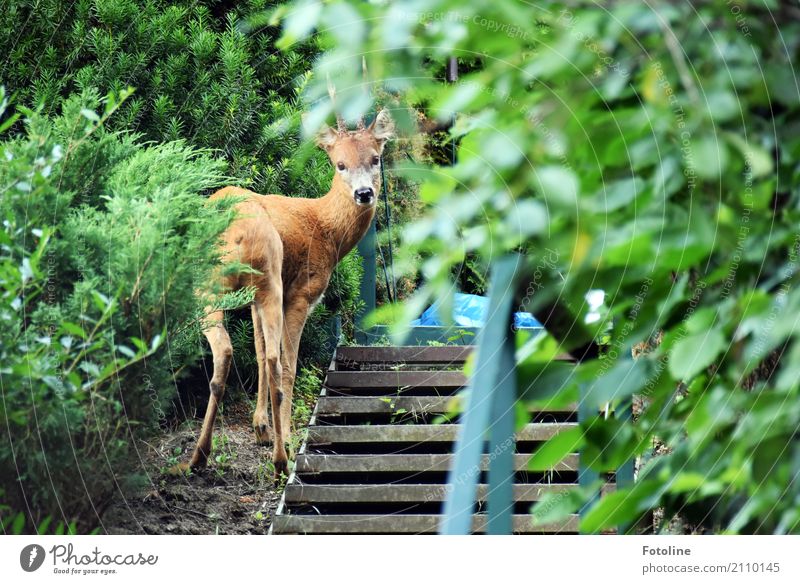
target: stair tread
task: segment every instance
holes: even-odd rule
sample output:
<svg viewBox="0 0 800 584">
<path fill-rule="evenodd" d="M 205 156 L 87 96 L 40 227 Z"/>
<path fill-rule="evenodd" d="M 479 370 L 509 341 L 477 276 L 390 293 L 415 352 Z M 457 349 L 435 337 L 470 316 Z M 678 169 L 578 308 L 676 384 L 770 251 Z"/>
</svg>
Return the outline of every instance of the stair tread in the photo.
<svg viewBox="0 0 800 584">
<path fill-rule="evenodd" d="M 449 491 L 447 484 L 291 484 L 286 486 L 285 495 L 287 503 L 385 503 L 444 502 Z M 518 502 L 532 502 L 539 501 L 545 493 L 559 493 L 577 489 L 578 485 L 571 483 L 555 483 L 551 484 L 515 484 L 513 488 L 514 500 Z M 488 484 L 478 484 L 477 499 L 485 502 L 488 490 Z M 608 485 L 605 491 L 613 490 L 613 485 Z"/>
<path fill-rule="evenodd" d="M 396 425 L 386 424 L 384 425 L 327 425 L 313 426 L 308 429 L 307 443 L 312 444 L 382 442 L 455 442 L 461 431 L 461 424 Z M 545 441 L 561 432 L 577 427 L 577 423 L 567 422 L 558 422 L 554 423 L 529 423 L 516 433 L 516 441 Z"/>
<path fill-rule="evenodd" d="M 379 388 L 426 387 L 457 388 L 464 387 L 467 382 L 466 376 L 460 371 L 438 370 L 440 371 L 329 371 L 325 384 L 329 387 L 340 388 Z"/>
<path fill-rule="evenodd" d="M 278 533 L 434 533 L 438 531 L 442 516 L 437 514 L 418 514 L 346 515 L 281 515 L 275 517 L 274 531 Z M 512 518 L 512 528 L 515 533 L 577 533 L 579 520 L 577 515 L 572 515 L 562 521 L 539 526 L 533 526 L 531 514 L 514 514 Z M 473 518 L 473 532 L 484 532 L 486 528 L 487 516 L 477 513 Z"/>
<path fill-rule="evenodd" d="M 451 396 L 404 396 L 390 397 L 368 396 L 325 396 L 318 399 L 316 413 L 320 415 L 353 414 L 397 414 L 401 409 L 410 414 L 439 414 L 448 413 L 450 404 L 455 399 Z M 573 403 L 563 407 L 547 407 L 531 406 L 528 411 L 539 413 L 569 414 L 577 412 L 577 405 Z"/>
<path fill-rule="evenodd" d="M 442 414 L 458 412 L 457 395 L 469 382 L 462 369 L 474 346 L 449 346 L 445 347 L 339 347 L 325 379 L 308 431 L 288 482 L 270 532 L 277 533 L 394 533 L 398 534 L 437 533 L 442 517 L 439 510 L 450 492 L 446 479 L 456 460 L 452 451 L 463 429 L 459 423 L 439 423 Z M 575 426 L 576 404 L 547 406 L 540 403 L 527 409 L 534 421 L 520 428 L 510 446 L 515 479 L 513 490 L 516 514 L 512 515 L 513 533 L 578 533 L 577 514 L 551 525 L 533 526 L 531 514 L 523 513 L 548 493 L 565 493 L 580 488 L 573 480 L 579 467 L 578 453 L 568 454 L 548 472 L 527 470 L 537 445 Z M 473 533 L 486 532 L 487 517 L 483 505 L 473 517 Z M 482 454 L 478 467 L 480 481 L 487 481 L 486 473 L 495 454 Z M 478 484 L 477 501 L 486 502 L 488 485 Z M 610 482 L 603 490 L 615 489 Z"/>
<path fill-rule="evenodd" d="M 454 460 L 454 454 L 302 454 L 297 457 L 296 472 L 301 473 L 345 472 L 413 472 L 417 473 L 428 472 L 449 472 Z M 553 471 L 575 471 L 578 467 L 578 455 L 570 454 L 553 467 Z M 532 454 L 513 454 L 514 469 L 518 471 L 525 471 Z M 481 461 L 481 470 L 488 470 L 489 455 L 483 455 Z"/>
<path fill-rule="evenodd" d="M 382 364 L 393 365 L 398 363 L 419 364 L 463 364 L 469 355 L 474 350 L 474 346 L 414 346 L 382 347 L 366 346 L 338 347 L 336 353 L 336 362 L 347 366 L 365 364 Z"/>
</svg>

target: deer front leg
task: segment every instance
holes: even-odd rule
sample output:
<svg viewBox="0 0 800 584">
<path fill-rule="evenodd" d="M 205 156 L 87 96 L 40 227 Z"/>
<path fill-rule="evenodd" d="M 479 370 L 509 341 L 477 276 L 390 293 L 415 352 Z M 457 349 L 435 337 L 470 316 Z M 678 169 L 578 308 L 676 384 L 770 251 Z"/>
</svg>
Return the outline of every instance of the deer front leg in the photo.
<svg viewBox="0 0 800 584">
<path fill-rule="evenodd" d="M 253 419 L 253 426 L 256 437 L 256 443 L 260 445 L 269 445 L 271 441 L 271 432 L 269 416 L 269 389 L 267 379 L 267 364 L 265 352 L 265 341 L 262 322 L 259 316 L 257 307 L 254 303 L 251 307 L 255 345 L 258 368 L 258 388 L 257 401 Z"/>
<path fill-rule="evenodd" d="M 283 373 L 282 386 L 284 400 L 281 406 L 282 429 L 284 433 L 284 441 L 288 442 L 291 423 L 293 391 L 300 341 L 307 318 L 310 304 L 304 297 L 290 299 L 284 309 L 284 321 L 281 356 Z"/>
<path fill-rule="evenodd" d="M 273 286 L 266 295 L 263 290 L 257 296 L 255 302 L 256 310 L 260 321 L 264 342 L 264 366 L 259 373 L 266 378 L 272 410 L 272 417 L 274 433 L 273 452 L 273 460 L 276 476 L 287 473 L 288 463 L 280 407 L 284 399 L 281 389 L 282 385 L 282 366 L 280 357 L 281 341 L 281 332 L 283 328 L 282 292 L 278 286 Z"/>
<path fill-rule="evenodd" d="M 222 321 L 224 316 L 220 310 L 209 314 L 207 320 L 214 325 L 203 331 L 210 344 L 213 356 L 213 374 L 210 384 L 210 396 L 199 439 L 188 467 L 194 469 L 205 467 L 212 448 L 212 438 L 214 425 L 219 403 L 224 395 L 226 382 L 232 357 L 232 348 L 231 341 Z"/>
</svg>

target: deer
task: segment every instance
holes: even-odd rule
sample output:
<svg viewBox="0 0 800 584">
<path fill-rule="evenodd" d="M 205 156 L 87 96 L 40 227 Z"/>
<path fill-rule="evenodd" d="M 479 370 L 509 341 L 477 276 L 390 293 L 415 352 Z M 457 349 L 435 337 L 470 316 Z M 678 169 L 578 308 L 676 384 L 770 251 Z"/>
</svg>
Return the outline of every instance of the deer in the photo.
<svg viewBox="0 0 800 584">
<path fill-rule="evenodd" d="M 290 431 L 293 391 L 300 339 L 308 316 L 323 295 L 335 266 L 359 241 L 368 230 L 375 214 L 384 145 L 394 136 L 394 122 L 386 109 L 381 109 L 369 127 L 360 119 L 355 130 L 349 131 L 344 119 L 338 113 L 336 130 L 324 124 L 316 136 L 316 144 L 326 152 L 335 171 L 329 191 L 319 198 L 290 197 L 276 194 L 263 195 L 235 186 L 227 186 L 214 193 L 209 200 L 234 196 L 241 199 L 235 205 L 236 217 L 220 238 L 220 256 L 223 263 L 233 261 L 253 268 L 231 275 L 217 273 L 224 290 L 233 291 L 251 285 L 255 290 L 251 311 L 258 368 L 258 389 L 253 425 L 257 445 L 271 445 L 275 477 L 288 473 L 287 445 Z M 219 405 L 223 398 L 233 353 L 230 337 L 224 325 L 223 312 L 209 305 L 205 312 L 204 334 L 210 346 L 213 359 L 213 373 L 209 385 L 210 395 L 198 440 L 188 465 L 180 465 L 181 470 L 204 468 L 211 453 L 213 429 Z"/>
</svg>

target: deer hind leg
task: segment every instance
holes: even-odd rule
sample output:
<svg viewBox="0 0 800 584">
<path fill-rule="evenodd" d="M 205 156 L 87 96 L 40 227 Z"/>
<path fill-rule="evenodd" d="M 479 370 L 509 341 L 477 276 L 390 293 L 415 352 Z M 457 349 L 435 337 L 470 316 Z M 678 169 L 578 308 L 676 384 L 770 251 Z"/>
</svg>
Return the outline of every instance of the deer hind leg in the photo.
<svg viewBox="0 0 800 584">
<path fill-rule="evenodd" d="M 269 414 L 269 389 L 267 372 L 265 336 L 263 326 L 256 306 L 254 303 L 251 307 L 254 334 L 254 338 L 258 367 L 258 391 L 256 407 L 253 418 L 253 426 L 256 437 L 256 443 L 260 445 L 268 445 L 272 442 Z"/>
<path fill-rule="evenodd" d="M 293 387 L 296 375 L 297 360 L 300 341 L 309 311 L 309 303 L 302 297 L 297 298 L 287 302 L 284 308 L 284 324 L 282 346 L 283 388 L 284 400 L 281 406 L 282 429 L 284 433 L 284 441 L 288 440 L 292 417 Z"/>
<path fill-rule="evenodd" d="M 199 439 L 189 465 L 193 469 L 205 467 L 212 448 L 212 442 L 213 428 L 217 414 L 218 406 L 222 399 L 225 391 L 225 386 L 232 358 L 232 346 L 230 338 L 223 324 L 223 313 L 219 311 L 209 313 L 206 324 L 212 325 L 203 331 L 210 344 L 213 356 L 213 374 L 209 385 L 210 389 L 210 396 Z"/>
<path fill-rule="evenodd" d="M 282 289 L 279 279 L 266 289 L 261 288 L 261 294 L 257 295 L 255 305 L 260 321 L 263 333 L 264 343 L 264 366 L 260 374 L 266 376 L 272 413 L 273 431 L 273 460 L 276 476 L 287 473 L 288 467 L 288 460 L 285 443 L 285 434 L 280 413 L 280 407 L 284 398 L 282 391 L 281 338 L 283 326 L 282 295 Z"/>
</svg>

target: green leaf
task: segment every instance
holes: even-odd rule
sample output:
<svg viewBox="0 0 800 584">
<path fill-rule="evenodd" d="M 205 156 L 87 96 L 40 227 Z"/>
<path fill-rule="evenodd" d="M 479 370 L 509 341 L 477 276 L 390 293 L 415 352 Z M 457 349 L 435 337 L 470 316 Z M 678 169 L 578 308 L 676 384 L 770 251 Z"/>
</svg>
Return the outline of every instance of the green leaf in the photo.
<svg viewBox="0 0 800 584">
<path fill-rule="evenodd" d="M 654 366 L 651 360 L 645 357 L 637 359 L 622 359 L 611 370 L 590 382 L 585 399 L 588 406 L 594 409 L 599 409 L 611 402 L 616 402 L 626 399 L 643 387 L 654 374 Z M 602 363 L 594 366 L 603 367 Z"/>
<path fill-rule="evenodd" d="M 621 489 L 605 495 L 581 518 L 580 527 L 582 532 L 596 533 L 616 526 L 623 523 L 629 523 L 639 518 L 642 512 L 648 509 L 647 501 L 656 493 L 658 486 L 653 480 L 635 484 L 632 488 Z"/>
<path fill-rule="evenodd" d="M 20 114 L 18 113 L 11 116 L 6 120 L 0 124 L 0 133 L 4 132 L 14 124 L 20 118 Z"/>
<path fill-rule="evenodd" d="M 711 91 L 706 94 L 707 105 L 709 113 L 712 119 L 718 122 L 726 121 L 740 114 L 740 102 L 734 94 L 727 90 L 720 89 Z"/>
<path fill-rule="evenodd" d="M 578 396 L 578 388 L 575 376 L 575 368 L 572 364 L 558 361 L 544 363 L 528 360 L 517 366 L 518 398 L 532 404 L 540 404 L 545 407 L 562 407 L 575 402 Z"/>
<path fill-rule="evenodd" d="M 765 149 L 754 143 L 752 139 L 748 141 L 744 137 L 729 131 L 725 136 L 732 145 L 737 148 L 742 155 L 747 165 L 753 178 L 760 178 L 769 175 L 773 172 L 774 166 L 772 156 Z"/>
<path fill-rule="evenodd" d="M 95 305 L 101 312 L 105 312 L 110 308 L 114 301 L 114 300 L 108 297 L 104 294 L 96 290 L 92 290 L 92 299 Z"/>
<path fill-rule="evenodd" d="M 631 204 L 641 193 L 644 188 L 644 181 L 638 177 L 634 177 L 605 183 L 592 198 L 587 201 L 588 206 L 591 210 L 599 213 L 615 211 Z"/>
<path fill-rule="evenodd" d="M 581 452 L 583 461 L 590 468 L 599 472 L 606 472 L 610 469 L 616 469 L 635 457 L 644 446 L 643 442 L 638 438 L 632 426 L 629 422 L 612 416 L 608 418 L 598 415 L 586 419 L 580 424 L 583 430 L 585 443 Z"/>
<path fill-rule="evenodd" d="M 534 188 L 540 191 L 547 205 L 576 208 L 579 191 L 579 181 L 574 172 L 560 166 L 546 166 L 534 170 L 532 179 Z"/>
<path fill-rule="evenodd" d="M 298 3 L 293 6 L 283 21 L 283 33 L 276 44 L 280 50 L 287 50 L 295 44 L 307 38 L 311 32 L 317 25 L 321 12 L 322 6 L 322 2 L 314 0 L 307 0 Z"/>
<path fill-rule="evenodd" d="M 14 518 L 12 523 L 11 530 L 12 534 L 17 535 L 22 534 L 24 530 L 25 522 L 25 515 L 20 511 Z"/>
<path fill-rule="evenodd" d="M 589 498 L 589 494 L 582 489 L 577 488 L 554 492 L 547 492 L 542 497 L 532 508 L 532 520 L 534 525 L 544 525 L 551 524 L 566 518 L 570 515 L 577 512 Z"/>
<path fill-rule="evenodd" d="M 480 135 L 481 152 L 485 162 L 495 169 L 503 169 L 515 166 L 519 164 L 523 156 L 523 152 L 520 145 L 525 142 L 522 136 L 515 132 L 504 132 L 498 131 L 485 132 Z"/>
<path fill-rule="evenodd" d="M 540 471 L 551 470 L 569 454 L 577 451 L 583 444 L 583 430 L 579 427 L 573 427 L 566 431 L 559 433 L 540 446 L 535 452 L 528 464 L 529 470 Z"/>
<path fill-rule="evenodd" d="M 131 342 L 136 347 L 139 353 L 146 353 L 148 348 L 146 342 L 141 339 L 137 337 L 132 337 L 129 339 Z"/>
<path fill-rule="evenodd" d="M 546 228 L 548 223 L 547 218 L 547 214 L 542 204 L 536 201 L 526 199 L 518 202 L 511 210 L 506 219 L 507 228 L 510 234 L 516 234 L 527 238 L 532 235 L 542 233 Z"/>
<path fill-rule="evenodd" d="M 100 121 L 100 116 L 94 111 L 89 109 L 83 108 L 80 112 L 82 116 L 91 121 L 96 123 Z"/>
<path fill-rule="evenodd" d="M 693 472 L 680 472 L 674 479 L 669 482 L 669 492 L 674 493 L 684 493 L 698 490 L 708 481 L 708 477 L 701 473 Z"/>
<path fill-rule="evenodd" d="M 37 533 L 41 535 L 47 534 L 49 526 L 52 521 L 52 516 L 48 515 L 43 520 L 40 524 L 37 529 Z"/>
<path fill-rule="evenodd" d="M 694 142 L 691 147 L 691 158 L 687 159 L 687 164 L 702 178 L 710 180 L 719 178 L 722 173 L 726 168 L 728 160 L 728 152 L 724 142 L 719 139 L 719 137 L 714 136 L 712 137 L 703 137 Z"/>
<path fill-rule="evenodd" d="M 711 329 L 706 332 L 689 335 L 677 341 L 670 352 L 668 367 L 671 375 L 678 380 L 688 380 L 711 365 L 717 357 L 726 348 L 727 342 L 719 329 Z"/>
<path fill-rule="evenodd" d="M 117 345 L 117 350 L 124 355 L 132 359 L 136 357 L 136 353 L 130 348 L 124 345 Z"/>
</svg>

